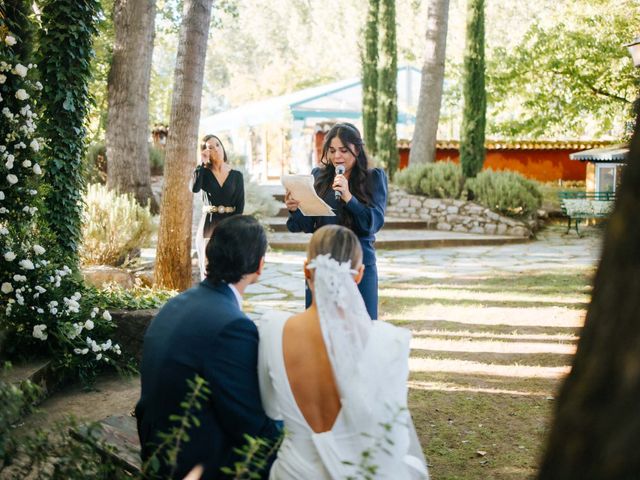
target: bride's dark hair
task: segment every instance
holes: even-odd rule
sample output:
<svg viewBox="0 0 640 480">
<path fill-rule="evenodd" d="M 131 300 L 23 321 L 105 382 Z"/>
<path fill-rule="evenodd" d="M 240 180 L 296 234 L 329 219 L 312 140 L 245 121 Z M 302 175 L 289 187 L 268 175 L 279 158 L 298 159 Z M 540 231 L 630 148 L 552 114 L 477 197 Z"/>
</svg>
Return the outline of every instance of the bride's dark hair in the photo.
<svg viewBox="0 0 640 480">
<path fill-rule="evenodd" d="M 369 205 L 372 197 L 368 160 L 361 135 L 357 128 L 352 123 L 338 123 L 329 130 L 325 137 L 322 150 L 321 163 L 323 167 L 316 178 L 314 186 L 319 196 L 323 198 L 331 188 L 335 174 L 335 167 L 328 158 L 328 152 L 332 140 L 337 137 L 356 159 L 355 163 L 350 173 L 349 180 L 349 190 L 362 204 Z M 347 227 L 353 227 L 353 218 L 350 212 L 343 208 L 344 203 L 338 202 L 339 208 L 342 208 L 341 224 Z"/>
<path fill-rule="evenodd" d="M 350 262 L 352 269 L 358 269 L 362 263 L 362 249 L 359 240 L 353 231 L 345 227 L 338 225 L 325 225 L 317 230 L 312 236 L 309 243 L 307 251 L 307 257 L 309 261 L 320 255 L 328 254 L 335 260 L 341 263 Z"/>
</svg>

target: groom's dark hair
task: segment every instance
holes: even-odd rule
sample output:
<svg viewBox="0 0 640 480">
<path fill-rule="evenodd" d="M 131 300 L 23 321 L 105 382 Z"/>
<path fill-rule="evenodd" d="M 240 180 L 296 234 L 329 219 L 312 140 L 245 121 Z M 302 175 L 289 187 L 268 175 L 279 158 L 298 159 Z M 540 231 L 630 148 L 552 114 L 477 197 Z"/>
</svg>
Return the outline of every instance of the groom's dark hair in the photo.
<svg viewBox="0 0 640 480">
<path fill-rule="evenodd" d="M 213 235 L 206 248 L 207 266 L 207 278 L 215 284 L 225 283 L 232 284 L 239 282 L 244 275 L 254 273 L 259 269 L 260 263 L 265 254 L 267 246 L 267 240 L 265 230 L 253 216 L 237 215 L 223 220 L 216 226 Z"/>
</svg>

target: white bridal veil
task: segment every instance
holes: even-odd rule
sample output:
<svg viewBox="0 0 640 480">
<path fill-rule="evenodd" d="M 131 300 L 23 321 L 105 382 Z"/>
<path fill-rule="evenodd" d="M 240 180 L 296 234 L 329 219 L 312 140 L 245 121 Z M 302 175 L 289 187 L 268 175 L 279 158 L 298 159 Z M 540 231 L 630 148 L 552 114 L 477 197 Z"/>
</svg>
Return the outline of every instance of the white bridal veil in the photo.
<svg viewBox="0 0 640 480">
<path fill-rule="evenodd" d="M 361 432 L 351 456 L 356 455 L 361 458 L 345 458 L 345 463 L 354 463 L 355 470 L 363 459 L 361 454 L 367 450 L 367 462 L 377 467 L 376 478 L 428 479 L 426 464 L 407 405 L 407 387 L 410 332 L 380 321 L 372 322 L 353 277 L 356 272 L 351 269 L 349 262 L 339 263 L 328 255 L 317 255 L 307 267 L 315 270 L 314 281 L 314 293 L 324 340 L 333 369 L 342 404 L 342 414 L 355 432 Z"/>
</svg>

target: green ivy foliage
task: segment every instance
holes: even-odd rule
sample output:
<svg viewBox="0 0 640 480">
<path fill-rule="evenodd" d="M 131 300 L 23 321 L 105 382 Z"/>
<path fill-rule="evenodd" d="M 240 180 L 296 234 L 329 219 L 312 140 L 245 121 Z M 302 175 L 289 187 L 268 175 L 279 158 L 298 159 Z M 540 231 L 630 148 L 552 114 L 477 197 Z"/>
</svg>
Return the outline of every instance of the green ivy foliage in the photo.
<svg viewBox="0 0 640 480">
<path fill-rule="evenodd" d="M 81 168 L 86 130 L 84 123 L 91 101 L 88 87 L 91 76 L 90 60 L 93 54 L 92 46 L 100 5 L 97 0 L 42 0 L 40 4 L 41 14 L 41 26 L 37 61 L 43 86 L 42 99 L 42 120 L 39 133 L 48 140 L 44 152 L 46 160 L 46 173 L 45 182 L 52 187 L 44 202 L 48 205 L 46 214 L 48 223 L 56 234 L 59 244 L 69 255 L 73 264 L 78 263 L 76 254 L 81 237 L 81 195 L 84 185 Z"/>
</svg>

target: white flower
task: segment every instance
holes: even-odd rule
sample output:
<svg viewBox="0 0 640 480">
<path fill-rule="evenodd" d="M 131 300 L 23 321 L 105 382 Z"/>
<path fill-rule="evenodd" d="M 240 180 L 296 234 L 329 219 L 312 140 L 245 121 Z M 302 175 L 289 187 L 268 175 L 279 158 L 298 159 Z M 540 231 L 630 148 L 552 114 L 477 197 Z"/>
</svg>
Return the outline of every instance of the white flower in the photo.
<svg viewBox="0 0 640 480">
<path fill-rule="evenodd" d="M 74 351 L 76 354 L 80 354 L 85 355 L 89 352 L 89 349 L 87 348 L 81 349 L 78 348 L 74 349 Z"/>
<path fill-rule="evenodd" d="M 36 244 L 32 246 L 34 251 L 38 256 L 46 252 L 45 248 L 37 244 Z"/>
<path fill-rule="evenodd" d="M 17 183 L 18 181 L 18 179 L 16 175 L 12 174 L 8 174 L 6 178 L 9 183 L 9 184 L 13 185 Z"/>
<path fill-rule="evenodd" d="M 9 232 L 7 228 L 5 227 L 0 227 L 0 235 L 8 235 Z"/>
<path fill-rule="evenodd" d="M 32 270 L 35 268 L 33 262 L 29 259 L 24 259 L 20 261 L 19 260 L 19 264 L 23 269 L 28 270 Z"/>
<path fill-rule="evenodd" d="M 106 351 L 112 348 L 112 343 L 111 339 L 108 339 L 107 342 L 103 343 L 101 346 L 102 350 L 105 351 Z"/>
<path fill-rule="evenodd" d="M 16 74 L 24 78 L 27 74 L 28 72 L 28 68 L 23 65 L 18 63 L 14 68 L 13 71 Z M 20 99 L 23 100 L 25 99 Z"/>
<path fill-rule="evenodd" d="M 5 38 L 5 42 L 7 46 L 12 46 L 16 44 L 17 43 L 16 38 L 10 35 L 7 35 Z"/>
<path fill-rule="evenodd" d="M 94 327 L 94 322 L 91 320 L 87 320 L 84 325 L 84 328 L 88 330 L 92 330 Z"/>
<path fill-rule="evenodd" d="M 33 172 L 37 175 L 41 175 L 42 173 L 41 166 L 40 168 L 39 164 L 34 164 L 33 167 Z"/>
<path fill-rule="evenodd" d="M 102 355 L 101 353 L 96 355 L 96 360 L 100 360 L 102 359 Z"/>
<path fill-rule="evenodd" d="M 112 318 L 109 312 L 105 310 L 102 315 L 103 319 L 107 321 L 111 321 L 112 319 Z"/>
<path fill-rule="evenodd" d="M 26 276 L 17 274 L 13 276 L 13 280 L 17 282 L 26 282 L 27 278 Z"/>
<path fill-rule="evenodd" d="M 0 214 L 4 214 L 9 212 L 8 211 L 5 207 L 0 207 Z M 27 208 L 26 206 L 25 208 Z"/>
<path fill-rule="evenodd" d="M 45 331 L 47 328 L 47 326 L 43 324 L 39 324 L 41 325 L 36 325 L 34 326 L 32 336 L 43 341 L 47 339 L 48 335 Z"/>
<path fill-rule="evenodd" d="M 45 293 L 46 291 L 46 289 L 38 285 L 37 285 L 33 288 L 40 293 Z"/>
<path fill-rule="evenodd" d="M 10 251 L 8 253 L 7 251 L 4 255 L 5 260 L 9 261 L 13 261 L 16 257 L 16 255 L 14 252 Z"/>
<path fill-rule="evenodd" d="M 30 144 L 30 146 L 33 151 L 37 151 L 40 149 L 40 145 L 36 139 L 33 139 Z"/>
<path fill-rule="evenodd" d="M 19 100 L 25 100 L 29 98 L 29 94 L 23 89 L 18 89 L 15 94 L 15 97 Z"/>
<path fill-rule="evenodd" d="M 2 293 L 7 294 L 12 292 L 13 290 L 13 288 L 11 284 L 7 282 L 5 282 L 1 284 L 0 291 L 1 289 Z"/>
<path fill-rule="evenodd" d="M 0 74 L 0 84 L 4 84 L 7 78 L 6 75 L 2 74 Z"/>
<path fill-rule="evenodd" d="M 0 191 L 0 201 L 5 199 L 5 195 L 3 191 Z"/>
<path fill-rule="evenodd" d="M 37 311 L 38 314 L 43 314 L 44 312 L 45 311 L 41 308 L 38 308 Z"/>
<path fill-rule="evenodd" d="M 22 162 L 22 166 L 26 168 L 28 168 L 32 166 L 32 162 L 31 161 L 27 159 Z"/>
</svg>

